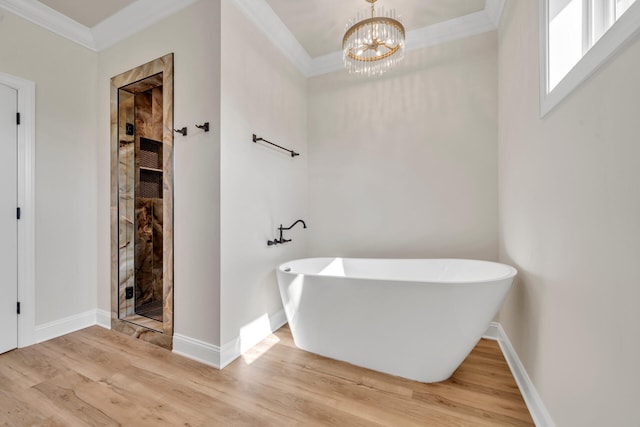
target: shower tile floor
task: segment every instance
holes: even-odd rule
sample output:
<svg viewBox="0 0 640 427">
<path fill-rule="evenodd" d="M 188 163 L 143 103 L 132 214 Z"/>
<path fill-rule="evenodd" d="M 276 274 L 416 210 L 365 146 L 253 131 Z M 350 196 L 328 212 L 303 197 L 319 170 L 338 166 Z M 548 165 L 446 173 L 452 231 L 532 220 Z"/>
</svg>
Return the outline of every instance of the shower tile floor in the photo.
<svg viewBox="0 0 640 427">
<path fill-rule="evenodd" d="M 136 315 L 147 317 L 154 320 L 162 322 L 163 320 L 163 308 L 162 301 L 153 301 L 143 305 L 135 309 Z"/>
</svg>

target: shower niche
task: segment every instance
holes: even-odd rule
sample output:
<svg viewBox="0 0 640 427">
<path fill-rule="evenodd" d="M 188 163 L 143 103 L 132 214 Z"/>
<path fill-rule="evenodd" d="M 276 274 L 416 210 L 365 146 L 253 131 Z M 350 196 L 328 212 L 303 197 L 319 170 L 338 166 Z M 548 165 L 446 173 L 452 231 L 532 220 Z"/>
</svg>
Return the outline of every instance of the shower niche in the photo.
<svg viewBox="0 0 640 427">
<path fill-rule="evenodd" d="M 111 325 L 114 329 L 167 348 L 172 349 L 173 321 L 173 92 L 173 53 L 111 78 L 111 154 L 112 266 Z"/>
</svg>

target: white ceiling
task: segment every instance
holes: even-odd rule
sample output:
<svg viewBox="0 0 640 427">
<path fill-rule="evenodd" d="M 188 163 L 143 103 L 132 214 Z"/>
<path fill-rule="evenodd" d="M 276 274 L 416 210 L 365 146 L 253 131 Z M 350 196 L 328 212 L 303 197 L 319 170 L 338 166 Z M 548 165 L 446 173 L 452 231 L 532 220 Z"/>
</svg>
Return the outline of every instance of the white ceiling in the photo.
<svg viewBox="0 0 640 427">
<path fill-rule="evenodd" d="M 347 21 L 368 9 L 369 4 L 364 0 L 230 0 L 261 30 L 304 75 L 308 77 L 342 69 L 341 40 Z M 101 51 L 193 4 L 199 0 L 0 0 L 0 7 L 94 51 Z M 456 40 L 496 29 L 506 0 L 378 0 L 376 7 L 394 8 L 407 28 L 406 50 L 409 51 Z"/>
<path fill-rule="evenodd" d="M 368 11 L 370 7 L 369 3 L 363 0 L 265 0 L 312 58 L 322 56 L 341 49 L 342 38 L 347 21 L 355 17 L 357 13 Z M 378 0 L 375 4 L 375 8 L 395 9 L 396 13 L 402 17 L 402 21 L 407 31 L 432 25 L 483 10 L 485 6 L 486 0 Z"/>
<path fill-rule="evenodd" d="M 137 0 L 44 0 L 39 0 L 39 2 L 67 16 L 77 22 L 85 26 L 90 28 L 116 13 L 127 6 L 135 2 Z"/>
</svg>

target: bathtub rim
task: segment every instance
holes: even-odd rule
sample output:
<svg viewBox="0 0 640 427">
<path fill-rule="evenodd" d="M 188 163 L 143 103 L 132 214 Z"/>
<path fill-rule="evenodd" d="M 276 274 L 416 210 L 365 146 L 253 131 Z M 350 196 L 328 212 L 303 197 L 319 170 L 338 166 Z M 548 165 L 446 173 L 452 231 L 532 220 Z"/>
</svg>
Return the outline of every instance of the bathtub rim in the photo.
<svg viewBox="0 0 640 427">
<path fill-rule="evenodd" d="M 418 283 L 436 285 L 455 285 L 491 283 L 508 279 L 513 280 L 518 274 L 518 270 L 513 266 L 499 262 L 467 258 L 371 258 L 349 257 L 307 257 L 287 261 L 279 265 L 277 271 L 283 274 L 292 275 L 299 275 L 340 279 L 363 280 L 390 282 Z M 472 279 L 463 281 L 457 280 L 430 280 L 418 279 L 412 280 L 404 278 L 382 277 L 368 277 L 341 275 L 298 272 L 292 270 L 289 265 L 294 263 L 313 260 L 333 260 L 336 259 L 366 261 L 469 261 L 497 265 L 506 268 L 507 272 L 503 275 L 480 280 L 478 279 Z M 290 268 L 288 271 L 284 268 Z"/>
</svg>

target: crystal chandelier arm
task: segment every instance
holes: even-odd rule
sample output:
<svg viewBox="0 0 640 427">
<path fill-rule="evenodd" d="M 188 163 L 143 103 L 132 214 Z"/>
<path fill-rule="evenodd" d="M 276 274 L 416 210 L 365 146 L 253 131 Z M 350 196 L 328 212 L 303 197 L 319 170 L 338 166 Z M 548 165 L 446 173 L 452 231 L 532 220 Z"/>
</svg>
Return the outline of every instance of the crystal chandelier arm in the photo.
<svg viewBox="0 0 640 427">
<path fill-rule="evenodd" d="M 350 47 L 349 51 L 352 52 L 354 51 L 357 52 L 357 55 L 361 55 L 365 52 L 369 50 L 371 50 L 374 48 L 369 44 L 363 44 L 351 49 Z"/>
</svg>

